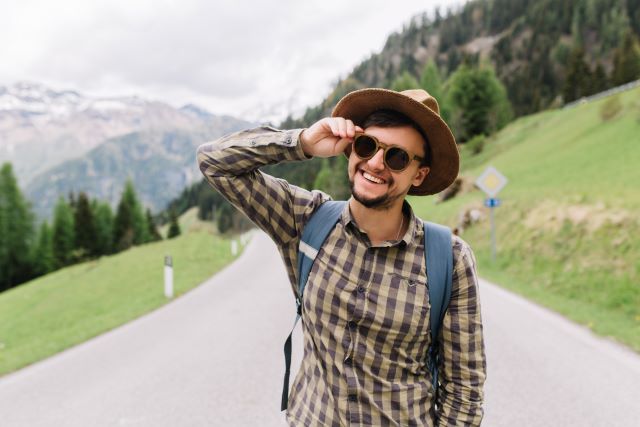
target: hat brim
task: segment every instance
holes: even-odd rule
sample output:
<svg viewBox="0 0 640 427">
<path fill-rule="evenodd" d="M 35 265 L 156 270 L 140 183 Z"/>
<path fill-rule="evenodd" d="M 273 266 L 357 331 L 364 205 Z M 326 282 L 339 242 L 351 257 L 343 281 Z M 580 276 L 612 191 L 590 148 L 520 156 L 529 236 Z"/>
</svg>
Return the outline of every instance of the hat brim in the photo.
<svg viewBox="0 0 640 427">
<path fill-rule="evenodd" d="M 459 153 L 455 139 L 449 128 L 439 115 L 425 105 L 401 93 L 385 89 L 369 88 L 355 91 L 348 94 L 339 101 L 332 113 L 332 117 L 342 117 L 352 120 L 355 124 L 360 126 L 369 115 L 378 110 L 387 109 L 399 112 L 411 119 L 423 132 L 427 136 L 430 148 L 431 158 L 430 172 L 420 186 L 412 186 L 408 193 L 412 195 L 429 195 L 441 192 L 454 182 L 459 173 Z"/>
</svg>

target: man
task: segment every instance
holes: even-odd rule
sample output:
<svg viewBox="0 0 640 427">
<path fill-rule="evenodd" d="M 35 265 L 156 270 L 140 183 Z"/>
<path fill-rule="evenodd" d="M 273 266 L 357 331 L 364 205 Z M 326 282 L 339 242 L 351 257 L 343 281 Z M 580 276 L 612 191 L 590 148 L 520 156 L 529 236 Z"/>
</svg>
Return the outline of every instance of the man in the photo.
<svg viewBox="0 0 640 427">
<path fill-rule="evenodd" d="M 452 237 L 453 279 L 451 298 L 439 337 L 441 360 L 437 403 L 425 357 L 430 344 L 428 279 L 425 273 L 424 226 L 405 200 L 407 194 L 428 195 L 444 190 L 457 177 L 459 161 L 455 139 L 440 116 L 437 101 L 422 89 L 398 92 L 382 89 L 364 89 L 350 93 L 340 100 L 330 118 L 322 119 L 306 129 L 281 131 L 267 127 L 240 132 L 201 146 L 198 151 L 200 169 L 211 184 L 277 242 L 295 294 L 297 290 L 297 254 L 301 233 L 311 214 L 330 197 L 320 191 L 308 191 L 260 172 L 258 168 L 267 164 L 346 154 L 352 195 L 334 229 L 330 232 L 312 267 L 302 300 L 304 351 L 303 362 L 290 392 L 287 420 L 291 426 L 446 426 L 479 425 L 482 418 L 483 387 L 486 369 L 474 255 L 468 245 L 457 236 Z"/>
</svg>

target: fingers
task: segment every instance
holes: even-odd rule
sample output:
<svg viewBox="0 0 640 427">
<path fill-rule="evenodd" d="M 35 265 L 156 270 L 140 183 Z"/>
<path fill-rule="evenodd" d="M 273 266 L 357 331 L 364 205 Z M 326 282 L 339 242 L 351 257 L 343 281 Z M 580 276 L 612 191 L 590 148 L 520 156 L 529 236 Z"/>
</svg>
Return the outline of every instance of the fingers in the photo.
<svg viewBox="0 0 640 427">
<path fill-rule="evenodd" d="M 355 135 L 356 129 L 355 131 L 356 126 L 354 124 L 351 120 L 346 120 L 346 136 L 350 138 L 353 138 Z"/>
<path fill-rule="evenodd" d="M 335 136 L 340 136 L 339 127 L 337 121 L 331 118 L 329 118 L 325 120 L 330 129 L 332 134 Z"/>
<path fill-rule="evenodd" d="M 335 154 L 337 155 L 344 152 L 347 147 L 351 145 L 353 140 L 350 138 L 342 138 L 337 142 L 336 147 Z"/>
<path fill-rule="evenodd" d="M 362 129 L 354 124 L 351 120 L 340 117 L 326 117 L 313 124 L 312 126 L 301 133 L 300 139 L 305 153 L 312 156 L 327 157 L 341 154 L 353 141 L 357 132 L 362 132 Z"/>
<path fill-rule="evenodd" d="M 353 138 L 357 130 L 362 128 L 357 127 L 351 120 L 340 117 L 335 117 L 329 119 L 328 123 L 331 129 L 334 136 L 342 138 Z"/>
</svg>

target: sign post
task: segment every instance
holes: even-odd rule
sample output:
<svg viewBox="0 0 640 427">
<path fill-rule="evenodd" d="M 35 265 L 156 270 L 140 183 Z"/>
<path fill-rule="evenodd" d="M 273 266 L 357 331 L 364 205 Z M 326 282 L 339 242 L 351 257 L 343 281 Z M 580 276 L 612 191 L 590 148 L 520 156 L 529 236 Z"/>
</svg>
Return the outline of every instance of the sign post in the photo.
<svg viewBox="0 0 640 427">
<path fill-rule="evenodd" d="M 173 278 L 172 257 L 169 255 L 165 256 L 164 277 L 164 291 L 166 298 L 173 298 Z"/>
<path fill-rule="evenodd" d="M 494 214 L 494 208 L 500 206 L 501 200 L 495 197 L 504 187 L 508 181 L 498 170 L 491 166 L 482 173 L 475 183 L 479 188 L 487 194 L 488 198 L 484 200 L 484 205 L 490 208 L 491 243 L 491 255 L 492 261 L 495 261 L 496 255 L 496 236 Z"/>
</svg>

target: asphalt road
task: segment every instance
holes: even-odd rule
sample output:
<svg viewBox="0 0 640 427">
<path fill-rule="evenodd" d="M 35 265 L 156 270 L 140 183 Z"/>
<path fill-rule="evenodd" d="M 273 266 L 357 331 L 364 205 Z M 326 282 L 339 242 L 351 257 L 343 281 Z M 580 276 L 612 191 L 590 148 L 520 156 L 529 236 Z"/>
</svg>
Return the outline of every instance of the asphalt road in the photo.
<svg viewBox="0 0 640 427">
<path fill-rule="evenodd" d="M 257 234 L 239 260 L 201 286 L 157 311 L 51 358 L 0 379 L 0 427 L 77 426 L 256 426 L 265 427 L 286 425 L 279 407 L 283 366 L 282 345 L 294 318 L 294 302 L 275 247 L 264 234 Z M 486 282 L 481 282 L 481 293 L 488 359 L 485 426 L 567 426 L 640 426 L 640 357 L 616 344 L 593 336 L 589 331 Z M 301 337 L 298 330 L 294 337 L 294 366 L 299 365 Z"/>
</svg>

